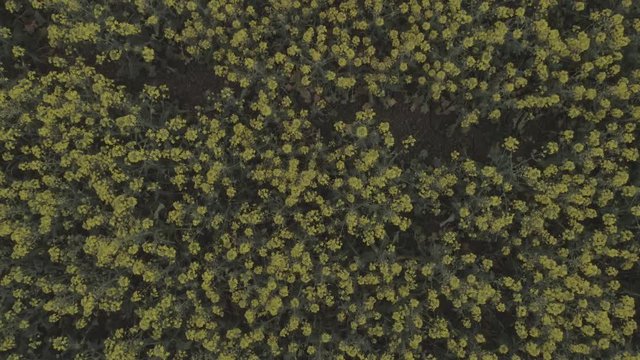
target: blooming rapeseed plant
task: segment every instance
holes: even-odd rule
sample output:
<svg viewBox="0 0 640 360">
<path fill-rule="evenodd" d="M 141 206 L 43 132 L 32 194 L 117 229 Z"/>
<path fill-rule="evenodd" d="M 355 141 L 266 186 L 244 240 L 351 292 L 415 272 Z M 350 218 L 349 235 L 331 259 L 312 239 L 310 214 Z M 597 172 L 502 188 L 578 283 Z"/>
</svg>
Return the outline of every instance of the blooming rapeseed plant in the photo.
<svg viewBox="0 0 640 360">
<path fill-rule="evenodd" d="M 17 26 L 0 27 L 0 289 L 0 358 L 138 359 L 243 358 L 481 359 L 568 358 L 634 359 L 640 355 L 633 345 L 638 333 L 638 242 L 638 138 L 640 75 L 634 51 L 640 44 L 640 9 L 630 0 L 597 3 L 552 1 L 495 3 L 487 0 L 380 1 L 270 1 L 257 6 L 237 1 L 158 1 L 10 0 L 0 5 L 0 17 Z"/>
</svg>

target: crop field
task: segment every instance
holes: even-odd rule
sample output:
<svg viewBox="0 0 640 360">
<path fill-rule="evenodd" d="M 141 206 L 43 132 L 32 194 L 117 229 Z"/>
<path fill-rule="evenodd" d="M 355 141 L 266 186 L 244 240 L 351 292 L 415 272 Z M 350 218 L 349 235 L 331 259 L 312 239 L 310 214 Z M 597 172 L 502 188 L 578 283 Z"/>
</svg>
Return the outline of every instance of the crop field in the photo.
<svg viewBox="0 0 640 360">
<path fill-rule="evenodd" d="M 640 0 L 1 0 L 0 5 L 0 360 L 71 360 L 204 359 L 221 360 L 301 359 L 640 360 Z"/>
</svg>

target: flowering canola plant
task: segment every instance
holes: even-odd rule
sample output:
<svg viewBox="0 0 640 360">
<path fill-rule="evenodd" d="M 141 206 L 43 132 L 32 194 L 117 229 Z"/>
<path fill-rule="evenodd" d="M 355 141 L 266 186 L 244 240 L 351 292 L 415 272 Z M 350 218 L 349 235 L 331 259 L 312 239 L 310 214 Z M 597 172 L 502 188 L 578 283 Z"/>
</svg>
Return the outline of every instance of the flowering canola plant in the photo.
<svg viewBox="0 0 640 360">
<path fill-rule="evenodd" d="M 640 151 L 640 4 L 635 1 L 362 0 L 178 1 L 104 0 L 6 0 L 0 11 L 0 359 L 282 359 L 640 359 L 640 286 Z M 403 122 L 424 126 L 425 118 L 437 128 L 424 133 L 402 131 Z M 433 147 L 449 145 L 434 162 Z M 195 79 L 187 74 L 201 68 Z"/>
</svg>

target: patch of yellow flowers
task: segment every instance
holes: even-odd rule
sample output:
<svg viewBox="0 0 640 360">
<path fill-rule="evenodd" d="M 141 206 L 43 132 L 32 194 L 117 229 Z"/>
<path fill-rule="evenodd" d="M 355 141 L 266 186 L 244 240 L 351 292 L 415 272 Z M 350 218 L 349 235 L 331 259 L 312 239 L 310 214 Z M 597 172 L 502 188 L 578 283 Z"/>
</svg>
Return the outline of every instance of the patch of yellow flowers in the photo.
<svg viewBox="0 0 640 360">
<path fill-rule="evenodd" d="M 640 8 L 631 1 L 594 3 L 557 1 L 425 0 L 385 1 L 277 0 L 256 7 L 241 1 L 164 1 L 12 0 L 4 3 L 1 18 L 42 17 L 49 57 L 41 65 L 32 59 L 39 54 L 15 29 L 1 28 L 0 63 L 0 302 L 0 358 L 17 359 L 57 357 L 73 359 L 308 358 L 365 359 L 535 359 L 577 358 L 638 359 L 638 275 L 640 222 L 638 148 L 640 74 L 634 49 L 640 46 Z M 382 118 L 369 106 L 350 114 L 330 113 L 337 103 L 365 96 L 420 107 L 427 104 L 431 114 L 453 108 L 452 126 L 471 133 L 478 126 L 493 125 L 498 133 L 491 160 L 456 150 L 438 166 L 429 165 L 414 154 L 417 139 L 393 137 L 393 118 Z M 202 63 L 221 84 L 200 107 L 177 110 L 166 85 L 151 83 L 130 89 L 100 73 L 108 65 L 161 70 L 174 60 Z M 533 128 L 552 119 L 557 125 L 551 134 L 538 135 Z"/>
</svg>

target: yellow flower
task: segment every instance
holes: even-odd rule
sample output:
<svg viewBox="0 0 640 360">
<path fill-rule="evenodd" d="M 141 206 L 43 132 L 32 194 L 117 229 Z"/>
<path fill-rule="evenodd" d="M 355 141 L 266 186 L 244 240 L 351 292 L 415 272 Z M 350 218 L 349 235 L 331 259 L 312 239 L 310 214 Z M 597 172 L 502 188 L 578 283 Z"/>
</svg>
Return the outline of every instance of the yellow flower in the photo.
<svg viewBox="0 0 640 360">
<path fill-rule="evenodd" d="M 155 53 L 153 49 L 148 47 L 144 47 L 142 51 L 142 55 L 145 62 L 152 62 L 154 59 Z"/>
<path fill-rule="evenodd" d="M 506 138 L 503 143 L 503 146 L 507 151 L 512 152 L 516 151 L 518 147 L 519 143 L 519 142 L 516 138 L 509 136 L 511 137 Z"/>
<path fill-rule="evenodd" d="M 12 48 L 12 52 L 13 56 L 17 59 L 23 57 L 25 53 L 25 49 L 23 47 L 17 46 L 13 46 Z"/>
<path fill-rule="evenodd" d="M 54 350 L 59 351 L 61 352 L 66 350 L 68 346 L 68 342 L 69 342 L 67 337 L 61 336 L 62 337 L 57 337 L 53 339 L 53 343 L 52 345 Z"/>
<path fill-rule="evenodd" d="M 228 249 L 226 256 L 229 261 L 233 261 L 237 257 L 238 253 L 236 250 L 237 249 L 230 249 L 229 251 Z"/>
<path fill-rule="evenodd" d="M 278 313 L 283 304 L 281 298 L 277 296 L 271 298 L 266 305 L 266 309 L 272 316 L 276 316 Z"/>
</svg>

